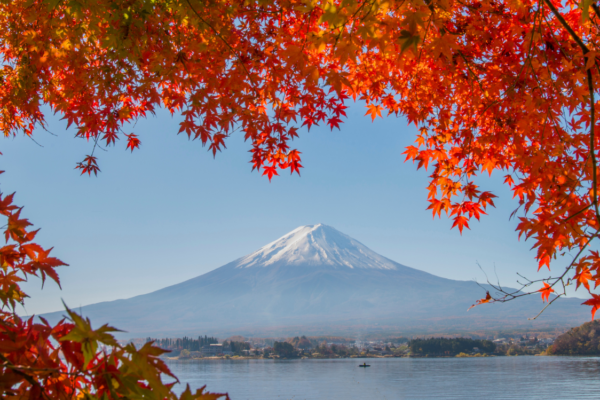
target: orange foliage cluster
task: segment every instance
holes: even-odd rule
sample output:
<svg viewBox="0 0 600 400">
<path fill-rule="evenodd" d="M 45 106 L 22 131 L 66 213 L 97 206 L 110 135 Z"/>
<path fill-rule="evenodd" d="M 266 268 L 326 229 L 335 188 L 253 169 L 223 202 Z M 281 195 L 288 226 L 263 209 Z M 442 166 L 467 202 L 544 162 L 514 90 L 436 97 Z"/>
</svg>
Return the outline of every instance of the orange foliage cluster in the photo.
<svg viewBox="0 0 600 400">
<path fill-rule="evenodd" d="M 36 127 L 45 124 L 41 106 L 46 105 L 77 127 L 77 136 L 112 146 L 122 138 L 131 152 L 141 146 L 140 133 L 133 133 L 132 123 L 162 107 L 183 116 L 179 132 L 202 142 L 214 156 L 237 130 L 251 143 L 252 165 L 270 179 L 282 169 L 300 173 L 300 152 L 290 147 L 300 128 L 323 124 L 339 129 L 349 99 L 363 101 L 372 120 L 385 114 L 403 115 L 420 129 L 415 145 L 406 148 L 406 158 L 431 171 L 428 200 L 434 217 L 446 212 L 460 232 L 493 205 L 494 194 L 480 189 L 475 180 L 478 175 L 500 171 L 519 202 L 519 235 L 533 240 L 540 269 L 567 252 L 576 257 L 538 290 L 489 295 L 477 303 L 508 300 L 537 291 L 547 303 L 557 299 L 550 294 L 573 283 L 591 292 L 600 282 L 600 255 L 589 246 L 600 233 L 598 190 L 596 95 L 600 74 L 598 41 L 600 9 L 590 0 L 387 0 L 0 0 L 0 50 L 3 59 L 0 74 L 0 129 L 7 136 L 22 132 L 31 136 Z M 8 250 L 37 264 L 35 272 L 56 279 L 46 251 L 26 245 L 30 239 Z M 12 210 L 7 235 L 14 240 L 27 240 L 19 214 Z M 96 174 L 100 168 L 93 151 L 77 167 L 83 173 Z M 20 292 L 7 280 L 3 302 L 21 301 Z M 600 304 L 600 296 L 594 294 L 585 304 L 592 306 L 592 319 Z M 14 327 L 25 323 L 7 314 Z"/>
<path fill-rule="evenodd" d="M 461 232 L 472 218 L 479 219 L 496 196 L 480 189 L 473 179 L 483 172 L 502 171 L 522 207 L 518 234 L 534 238 L 540 269 L 562 252 L 583 253 L 600 228 L 597 203 L 596 122 L 592 107 L 599 70 L 596 57 L 598 7 L 587 0 L 579 7 L 574 1 L 496 0 L 269 0 L 229 1 L 83 0 L 79 1 L 19 0 L 0 2 L 0 46 L 3 56 L 0 127 L 6 136 L 22 131 L 29 135 L 45 121 L 40 106 L 45 103 L 77 127 L 77 136 L 112 146 L 122 137 L 131 151 L 141 146 L 139 134 L 125 132 L 133 121 L 163 107 L 183 115 L 179 131 L 207 145 L 213 154 L 225 147 L 226 139 L 239 129 L 252 145 L 252 164 L 270 179 L 282 169 L 300 173 L 300 153 L 289 146 L 301 127 L 322 123 L 339 128 L 349 97 L 364 101 L 372 119 L 387 114 L 404 115 L 421 129 L 416 142 L 404 153 L 421 167 L 433 167 L 429 189 L 429 207 L 434 215 L 449 214 Z M 552 284 L 598 282 L 600 258 L 588 251 L 567 268 Z M 95 174 L 100 170 L 93 152 L 77 165 L 82 173 Z"/>
</svg>

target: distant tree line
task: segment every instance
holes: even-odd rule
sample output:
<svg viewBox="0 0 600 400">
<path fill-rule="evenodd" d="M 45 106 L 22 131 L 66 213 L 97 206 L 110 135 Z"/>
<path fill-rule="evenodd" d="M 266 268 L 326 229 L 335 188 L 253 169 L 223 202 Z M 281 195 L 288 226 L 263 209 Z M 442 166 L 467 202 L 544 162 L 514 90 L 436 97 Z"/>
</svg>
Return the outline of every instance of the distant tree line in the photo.
<svg viewBox="0 0 600 400">
<path fill-rule="evenodd" d="M 178 350 L 199 351 L 204 346 L 218 343 L 218 339 L 214 337 L 209 337 L 205 335 L 204 337 L 200 336 L 196 339 L 186 337 L 182 338 L 173 338 L 153 339 L 149 337 L 146 340 L 147 342 L 154 341 L 156 345 L 164 349 L 171 350 Z"/>
<path fill-rule="evenodd" d="M 549 347 L 548 352 L 550 354 L 561 355 L 600 355 L 600 321 L 597 320 L 585 323 L 579 327 L 573 328 L 569 331 L 557 337 L 552 346 Z"/>
<path fill-rule="evenodd" d="M 468 338 L 430 338 L 428 339 L 414 339 L 409 342 L 409 348 L 411 353 L 417 355 L 440 355 L 444 354 L 453 355 L 458 354 L 462 352 L 467 353 L 473 352 L 473 348 L 478 348 L 478 353 L 494 353 L 496 346 L 492 341 L 486 340 L 475 340 Z"/>
<path fill-rule="evenodd" d="M 396 345 L 401 344 L 407 343 L 411 340 L 405 337 L 395 337 L 393 338 L 386 339 L 383 341 L 388 342 L 389 342 Z"/>
<path fill-rule="evenodd" d="M 291 343 L 287 342 L 281 342 L 275 341 L 273 346 L 273 350 L 274 354 L 278 355 L 281 357 L 290 358 L 296 356 L 297 356 L 297 354 L 294 347 Z"/>
<path fill-rule="evenodd" d="M 324 356 L 331 356 L 348 357 L 352 355 L 360 355 L 360 351 L 354 346 L 347 346 L 344 344 L 333 344 L 329 345 L 325 340 L 320 343 L 316 342 L 315 339 L 309 339 L 304 336 L 289 339 L 281 342 L 275 341 L 272 350 L 273 354 L 277 355 L 284 358 L 291 358 L 303 355 L 308 351 Z"/>
<path fill-rule="evenodd" d="M 360 351 L 354 346 L 347 346 L 343 344 L 333 344 L 329 345 L 324 340 L 321 344 L 314 349 L 315 352 L 325 356 L 330 356 L 335 355 L 341 357 L 348 357 L 352 355 L 360 355 Z"/>
<path fill-rule="evenodd" d="M 224 341 L 223 343 L 223 347 L 228 348 L 230 348 L 231 352 L 235 355 L 242 355 L 243 351 L 245 350 L 249 350 L 251 346 L 250 347 L 250 343 L 241 341 Z"/>
<path fill-rule="evenodd" d="M 304 335 L 300 337 L 296 337 L 286 340 L 294 347 L 303 350 L 307 350 L 313 347 L 315 347 L 316 343 L 313 343 Z"/>
</svg>

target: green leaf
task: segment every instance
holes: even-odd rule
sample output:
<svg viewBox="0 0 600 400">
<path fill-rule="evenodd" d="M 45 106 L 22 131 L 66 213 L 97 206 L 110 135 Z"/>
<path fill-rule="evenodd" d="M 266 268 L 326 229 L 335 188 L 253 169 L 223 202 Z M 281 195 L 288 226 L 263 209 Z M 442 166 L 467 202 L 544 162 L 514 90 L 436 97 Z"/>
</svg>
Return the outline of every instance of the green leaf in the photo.
<svg viewBox="0 0 600 400">
<path fill-rule="evenodd" d="M 119 330 L 105 324 L 96 330 L 92 329 L 90 320 L 87 317 L 86 319 L 69 309 L 63 302 L 69 317 L 75 325 L 69 333 L 60 339 L 62 341 L 71 341 L 81 343 L 85 365 L 95 358 L 98 348 L 98 342 L 115 347 L 119 346 L 117 340 L 108 332 L 118 332 Z"/>
<path fill-rule="evenodd" d="M 399 39 L 402 44 L 401 45 L 401 53 L 402 53 L 411 46 L 414 46 L 414 50 L 416 54 L 417 48 L 417 46 L 420 41 L 420 37 L 418 33 L 413 35 L 410 31 L 404 30 L 402 30 Z"/>
</svg>

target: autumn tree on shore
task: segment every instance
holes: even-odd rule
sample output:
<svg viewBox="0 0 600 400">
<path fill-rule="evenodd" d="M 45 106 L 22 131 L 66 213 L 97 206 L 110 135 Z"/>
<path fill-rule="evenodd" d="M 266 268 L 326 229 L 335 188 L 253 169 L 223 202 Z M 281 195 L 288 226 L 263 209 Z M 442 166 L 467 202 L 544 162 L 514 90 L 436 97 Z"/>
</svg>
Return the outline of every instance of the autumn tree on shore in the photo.
<svg viewBox="0 0 600 400">
<path fill-rule="evenodd" d="M 548 349 L 548 354 L 559 355 L 578 355 L 595 356 L 600 355 L 600 321 L 595 320 L 582 324 L 581 326 L 573 328 L 567 332 L 557 337 L 553 344 Z"/>
<path fill-rule="evenodd" d="M 600 304 L 600 296 L 591 292 L 600 282 L 600 254 L 589 245 L 600 235 L 600 212 L 598 202 L 598 136 L 595 106 L 600 70 L 597 58 L 600 10 L 593 0 L 359 0 L 0 0 L 0 129 L 6 137 L 22 133 L 31 136 L 46 125 L 42 106 L 58 113 L 77 129 L 77 136 L 90 142 L 90 151 L 76 167 L 84 174 L 99 173 L 96 145 L 123 146 L 132 151 L 140 147 L 143 132 L 135 131 L 134 122 L 161 107 L 183 116 L 179 132 L 204 143 L 213 154 L 225 148 L 226 141 L 237 134 L 250 143 L 252 166 L 270 179 L 284 170 L 299 174 L 302 156 L 291 144 L 303 128 L 321 124 L 340 129 L 348 100 L 361 100 L 372 119 L 388 114 L 401 115 L 420 129 L 414 146 L 407 147 L 406 158 L 431 171 L 428 199 L 434 217 L 446 213 L 461 232 L 472 218 L 479 219 L 496 196 L 474 184 L 479 174 L 500 172 L 519 201 L 517 234 L 533 241 L 539 266 L 558 272 L 536 292 L 528 281 L 521 292 L 490 294 L 478 303 L 508 300 L 540 291 L 544 302 L 554 301 L 570 283 L 591 293 L 592 319 Z M 0 212 L 9 219 L 5 231 L 7 245 L 1 249 L 0 390 L 15 397 L 60 398 L 72 395 L 94 397 L 175 397 L 158 377 L 169 370 L 156 357 L 161 351 L 149 344 L 140 350 L 116 345 L 108 327 L 92 330 L 89 322 L 70 312 L 70 320 L 54 326 L 21 319 L 14 312 L 15 304 L 26 299 L 18 283 L 30 274 L 59 281 L 55 269 L 64 263 L 49 256 L 50 251 L 33 243 L 35 235 L 10 196 L 3 195 Z M 575 256 L 566 266 L 556 257 L 565 252 Z"/>
</svg>

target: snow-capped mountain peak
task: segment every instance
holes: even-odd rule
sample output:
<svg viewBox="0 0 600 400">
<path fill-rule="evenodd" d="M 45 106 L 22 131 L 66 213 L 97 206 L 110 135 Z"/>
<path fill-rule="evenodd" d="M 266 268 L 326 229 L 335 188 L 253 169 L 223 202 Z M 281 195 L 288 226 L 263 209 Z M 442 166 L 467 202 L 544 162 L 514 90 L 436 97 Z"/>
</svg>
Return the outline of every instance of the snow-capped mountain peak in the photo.
<svg viewBox="0 0 600 400">
<path fill-rule="evenodd" d="M 398 264 L 386 258 L 379 255 L 359 242 L 331 227 L 323 224 L 300 226 L 299 227 L 271 243 L 248 255 L 236 261 L 235 268 L 264 267 L 273 265 L 322 266 L 374 269 L 396 270 Z"/>
</svg>

